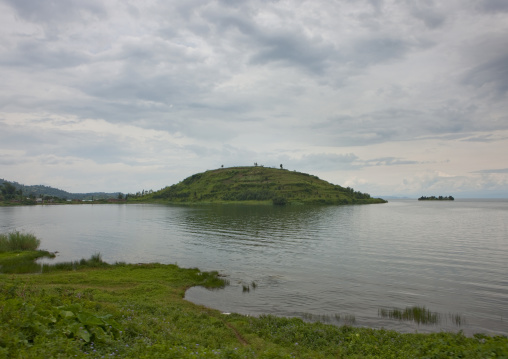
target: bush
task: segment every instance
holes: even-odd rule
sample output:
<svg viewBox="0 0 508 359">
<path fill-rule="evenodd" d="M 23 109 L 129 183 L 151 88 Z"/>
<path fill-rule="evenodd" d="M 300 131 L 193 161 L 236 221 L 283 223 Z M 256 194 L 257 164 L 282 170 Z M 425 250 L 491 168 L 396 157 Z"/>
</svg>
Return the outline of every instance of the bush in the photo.
<svg viewBox="0 0 508 359">
<path fill-rule="evenodd" d="M 81 258 L 83 259 L 76 261 L 62 262 L 51 264 L 43 264 L 42 272 L 62 271 L 66 271 L 82 269 L 87 268 L 100 268 L 111 267 L 108 263 L 103 261 L 100 253 L 97 253 L 93 255 L 88 259 Z"/>
<path fill-rule="evenodd" d="M 280 205 L 282 206 L 287 204 L 287 202 L 286 198 L 281 196 L 278 196 L 274 198 L 273 197 L 272 201 L 274 205 Z"/>
<path fill-rule="evenodd" d="M 0 234 L 0 253 L 6 252 L 19 251 L 30 251 L 37 250 L 40 244 L 40 240 L 35 237 L 35 235 L 28 233 L 20 233 L 19 231 L 15 231 L 7 234 Z"/>
</svg>

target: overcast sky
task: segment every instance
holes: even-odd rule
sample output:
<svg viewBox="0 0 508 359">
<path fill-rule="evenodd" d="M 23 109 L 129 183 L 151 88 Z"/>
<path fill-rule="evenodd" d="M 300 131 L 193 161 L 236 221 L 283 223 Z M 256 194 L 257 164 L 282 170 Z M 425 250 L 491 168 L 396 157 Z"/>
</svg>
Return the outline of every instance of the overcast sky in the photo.
<svg viewBox="0 0 508 359">
<path fill-rule="evenodd" d="M 0 178 L 29 185 L 45 184 L 72 192 L 157 190 L 199 172 L 214 168 L 259 164 L 310 173 L 328 181 L 375 195 L 418 196 L 422 195 L 489 196 L 508 197 L 508 1 L 504 0 L 364 0 L 321 0 L 301 1 L 253 0 L 183 1 L 47 0 L 0 0 Z"/>
</svg>

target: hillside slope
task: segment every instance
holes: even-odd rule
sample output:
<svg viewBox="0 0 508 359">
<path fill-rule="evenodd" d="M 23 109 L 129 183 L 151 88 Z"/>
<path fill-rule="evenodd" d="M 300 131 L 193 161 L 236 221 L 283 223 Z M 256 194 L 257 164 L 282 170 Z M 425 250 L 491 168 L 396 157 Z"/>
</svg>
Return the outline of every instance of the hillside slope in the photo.
<svg viewBox="0 0 508 359">
<path fill-rule="evenodd" d="M 354 204 L 385 203 L 382 199 L 371 198 L 369 194 L 363 193 L 329 183 L 312 175 L 280 169 L 260 167 L 233 167 L 212 170 L 190 176 L 181 182 L 153 193 L 137 198 L 128 198 L 132 201 L 160 201 L 189 203 L 196 202 L 220 203 L 235 202 L 248 202 L 281 204 L 292 203 L 325 204 Z"/>
</svg>

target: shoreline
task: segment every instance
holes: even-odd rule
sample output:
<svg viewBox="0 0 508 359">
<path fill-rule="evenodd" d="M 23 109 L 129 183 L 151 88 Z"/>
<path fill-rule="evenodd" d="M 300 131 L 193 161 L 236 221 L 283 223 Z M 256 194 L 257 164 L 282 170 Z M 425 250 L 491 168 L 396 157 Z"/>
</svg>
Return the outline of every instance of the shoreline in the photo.
<svg viewBox="0 0 508 359">
<path fill-rule="evenodd" d="M 479 334 L 473 337 L 467 337 L 460 333 L 403 334 L 392 330 L 376 329 L 305 322 L 301 319 L 266 315 L 254 317 L 232 313 L 227 315 L 217 310 L 194 304 L 184 299 L 186 290 L 194 286 L 222 287 L 226 284 L 217 272 L 203 272 L 196 268 L 181 268 L 176 265 L 152 263 L 144 264 L 104 263 L 98 254 L 89 259 L 42 268 L 42 274 L 0 274 L 0 297 L 4 307 L 0 314 L 5 332 L 0 331 L 3 338 L 12 338 L 2 343 L 18 343 L 13 339 L 21 335 L 29 339 L 28 344 L 2 344 L 1 348 L 11 357 L 87 357 L 100 358 L 104 356 L 127 357 L 236 358 L 253 358 L 269 356 L 275 358 L 307 358 L 362 357 L 366 355 L 373 357 L 420 357 L 438 353 L 466 357 L 473 353 L 481 357 L 494 352 L 508 354 L 508 338 L 504 336 L 491 336 Z M 41 329 L 33 330 L 31 324 L 25 326 L 20 323 L 34 323 L 36 317 Z"/>
</svg>

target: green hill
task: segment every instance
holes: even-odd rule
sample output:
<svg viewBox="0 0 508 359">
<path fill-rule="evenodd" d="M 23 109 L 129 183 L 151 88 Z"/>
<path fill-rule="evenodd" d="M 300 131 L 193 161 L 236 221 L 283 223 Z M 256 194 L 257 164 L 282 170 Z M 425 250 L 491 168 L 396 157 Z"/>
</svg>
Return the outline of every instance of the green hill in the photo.
<svg viewBox="0 0 508 359">
<path fill-rule="evenodd" d="M 386 203 L 383 199 L 373 198 L 368 194 L 355 191 L 351 188 L 346 188 L 332 184 L 312 175 L 280 169 L 260 167 L 240 167 L 222 168 L 192 175 L 179 183 L 152 193 L 143 196 L 129 197 L 129 201 L 160 201 L 176 203 L 229 203 L 236 202 L 271 203 L 280 205 L 287 204 L 337 204 L 341 205 L 352 204 Z"/>
</svg>

